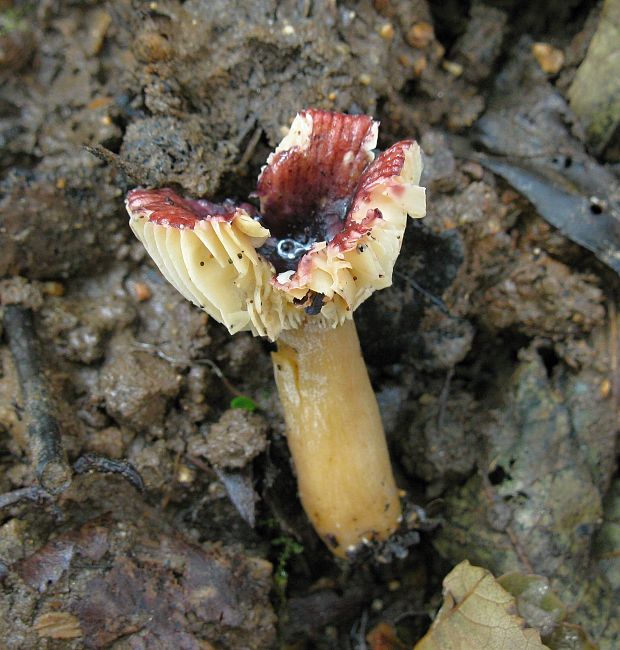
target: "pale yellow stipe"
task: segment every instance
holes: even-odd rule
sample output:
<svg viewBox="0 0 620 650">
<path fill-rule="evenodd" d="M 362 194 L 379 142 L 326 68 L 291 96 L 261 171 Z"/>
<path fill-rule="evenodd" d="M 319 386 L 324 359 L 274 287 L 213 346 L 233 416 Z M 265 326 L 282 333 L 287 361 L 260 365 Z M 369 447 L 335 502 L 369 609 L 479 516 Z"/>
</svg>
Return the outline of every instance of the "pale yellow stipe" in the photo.
<svg viewBox="0 0 620 650">
<path fill-rule="evenodd" d="M 335 328 L 320 327 L 315 321 L 307 322 L 297 330 L 284 333 L 278 341 L 278 351 L 272 354 L 275 377 L 286 420 L 288 445 L 293 458 L 302 504 L 314 527 L 333 553 L 341 557 L 365 543 L 386 540 L 398 527 L 401 517 L 399 498 L 392 471 L 380 415 L 361 352 L 354 322 L 350 320 Z"/>
</svg>

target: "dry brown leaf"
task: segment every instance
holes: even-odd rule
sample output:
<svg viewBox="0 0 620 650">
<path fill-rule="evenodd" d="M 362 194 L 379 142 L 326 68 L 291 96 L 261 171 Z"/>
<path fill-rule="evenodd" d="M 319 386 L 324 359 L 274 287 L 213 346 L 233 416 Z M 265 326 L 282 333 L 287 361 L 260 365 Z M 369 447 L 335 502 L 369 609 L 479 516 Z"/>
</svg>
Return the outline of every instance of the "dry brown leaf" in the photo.
<svg viewBox="0 0 620 650">
<path fill-rule="evenodd" d="M 41 615 L 37 618 L 34 624 L 34 628 L 40 637 L 46 637 L 54 639 L 71 639 L 83 636 L 79 621 L 76 617 L 67 612 L 58 611 L 60 612 L 48 612 Z"/>
<path fill-rule="evenodd" d="M 524 620 L 516 614 L 516 606 L 514 598 L 498 584 L 492 574 L 484 569 L 470 565 L 468 561 L 463 561 L 450 572 L 444 580 L 444 602 L 431 628 L 422 640 L 416 644 L 415 650 L 548 650 L 547 646 L 543 645 L 538 630 L 527 628 Z"/>
</svg>

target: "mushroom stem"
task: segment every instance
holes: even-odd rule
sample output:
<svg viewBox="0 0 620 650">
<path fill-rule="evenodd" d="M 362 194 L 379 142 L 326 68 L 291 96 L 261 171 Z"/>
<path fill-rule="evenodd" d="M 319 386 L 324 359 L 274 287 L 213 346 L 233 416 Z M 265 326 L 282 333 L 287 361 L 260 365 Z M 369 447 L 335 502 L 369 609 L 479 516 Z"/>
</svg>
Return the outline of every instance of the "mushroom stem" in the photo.
<svg viewBox="0 0 620 650">
<path fill-rule="evenodd" d="M 298 329 L 283 332 L 278 342 L 278 351 L 272 354 L 276 382 L 285 416 L 288 442 L 297 475 L 300 499 L 315 529 L 335 555 L 342 557 L 352 556 L 360 545 L 373 541 L 385 541 L 398 527 L 401 517 L 398 492 L 393 476 L 384 432 L 377 403 L 361 352 L 354 321 L 350 320 L 335 328 L 325 328 L 310 320 Z"/>
</svg>

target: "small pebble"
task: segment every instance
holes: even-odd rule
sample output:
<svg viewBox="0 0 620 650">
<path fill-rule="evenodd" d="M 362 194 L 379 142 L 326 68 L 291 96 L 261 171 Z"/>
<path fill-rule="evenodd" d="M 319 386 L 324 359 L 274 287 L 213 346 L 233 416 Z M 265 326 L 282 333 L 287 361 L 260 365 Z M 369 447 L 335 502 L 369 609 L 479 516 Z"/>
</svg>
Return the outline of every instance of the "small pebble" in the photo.
<svg viewBox="0 0 620 650">
<path fill-rule="evenodd" d="M 181 464 L 177 471 L 177 480 L 180 484 L 185 485 L 191 485 L 194 481 L 196 477 L 196 471 L 184 464 Z"/>
<path fill-rule="evenodd" d="M 559 72 L 563 66 L 565 58 L 563 52 L 559 49 L 554 47 L 547 43 L 537 42 L 532 47 L 532 52 L 542 70 L 548 74 L 555 74 Z"/>
<path fill-rule="evenodd" d="M 600 394 L 602 398 L 608 398 L 611 393 L 611 386 L 612 388 L 611 382 L 609 379 L 605 379 L 601 382 L 600 387 Z"/>
<path fill-rule="evenodd" d="M 96 9 L 89 15 L 89 28 L 87 36 L 83 44 L 85 49 L 90 56 L 96 56 L 101 52 L 107 31 L 111 24 L 112 19 L 109 13 L 103 9 Z"/>
<path fill-rule="evenodd" d="M 461 166 L 462 171 L 466 174 L 471 178 L 475 180 L 481 180 L 483 176 L 484 171 L 482 167 L 479 163 L 473 161 L 469 161 Z"/>
<path fill-rule="evenodd" d="M 500 199 L 503 205 L 508 205 L 514 202 L 519 198 L 519 194 L 513 190 L 508 189 L 501 193 Z"/>
<path fill-rule="evenodd" d="M 413 68 L 415 75 L 419 77 L 424 71 L 427 67 L 427 61 L 426 57 L 422 56 L 417 58 L 414 62 Z"/>
<path fill-rule="evenodd" d="M 97 97 L 90 102 L 86 107 L 91 110 L 96 110 L 103 107 L 109 105 L 113 100 L 109 97 L 103 96 L 101 97 Z"/>
<path fill-rule="evenodd" d="M 379 27 L 378 31 L 380 36 L 386 40 L 391 40 L 394 35 L 394 26 L 390 23 L 386 23 Z"/>
<path fill-rule="evenodd" d="M 133 287 L 134 295 L 135 299 L 139 302 L 143 302 L 148 300 L 152 297 L 152 292 L 147 284 L 142 282 L 136 282 Z"/>
<path fill-rule="evenodd" d="M 412 25 L 407 34 L 406 37 L 407 42 L 413 47 L 418 49 L 422 49 L 429 45 L 435 38 L 433 26 L 429 23 L 425 21 L 421 21 Z"/>
<path fill-rule="evenodd" d="M 151 63 L 168 60 L 173 56 L 173 50 L 171 44 L 164 36 L 156 32 L 148 31 L 138 34 L 132 43 L 134 52 L 140 61 L 147 63 Z"/>
<path fill-rule="evenodd" d="M 62 297 L 65 293 L 65 288 L 63 284 L 59 282 L 55 281 L 47 281 L 42 284 L 42 290 L 44 294 L 49 296 L 56 297 Z"/>
<path fill-rule="evenodd" d="M 456 62 L 450 61 L 445 59 L 442 63 L 442 68 L 455 77 L 461 76 L 464 70 L 462 65 Z"/>
</svg>

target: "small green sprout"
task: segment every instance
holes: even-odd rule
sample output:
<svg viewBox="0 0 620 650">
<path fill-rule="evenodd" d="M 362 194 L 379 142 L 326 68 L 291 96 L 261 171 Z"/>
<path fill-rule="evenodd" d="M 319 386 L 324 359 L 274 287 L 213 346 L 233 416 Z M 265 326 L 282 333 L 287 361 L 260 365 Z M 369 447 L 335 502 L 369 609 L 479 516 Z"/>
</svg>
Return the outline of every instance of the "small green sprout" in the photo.
<svg viewBox="0 0 620 650">
<path fill-rule="evenodd" d="M 299 543 L 289 536 L 282 536 L 271 540 L 271 545 L 281 547 L 276 567 L 274 573 L 274 579 L 275 585 L 281 600 L 284 600 L 289 576 L 287 567 L 288 563 L 292 556 L 301 554 L 304 549 L 303 545 Z"/>
<path fill-rule="evenodd" d="M 256 410 L 257 406 L 255 402 L 251 398 L 244 396 L 236 396 L 231 400 L 230 404 L 230 408 L 237 409 L 243 409 L 252 412 Z"/>
</svg>

